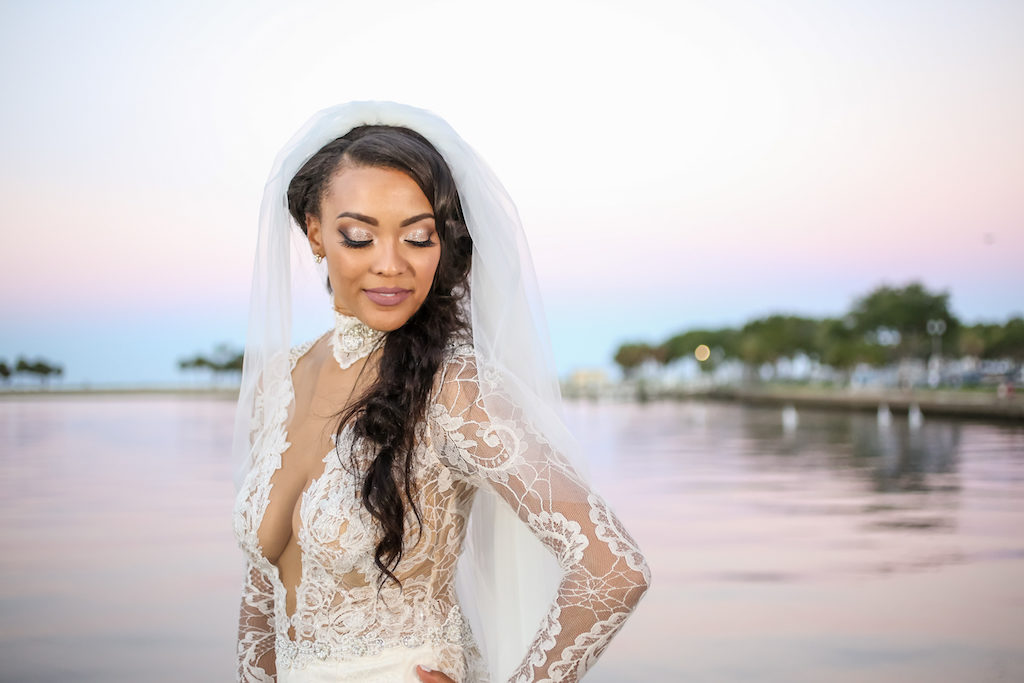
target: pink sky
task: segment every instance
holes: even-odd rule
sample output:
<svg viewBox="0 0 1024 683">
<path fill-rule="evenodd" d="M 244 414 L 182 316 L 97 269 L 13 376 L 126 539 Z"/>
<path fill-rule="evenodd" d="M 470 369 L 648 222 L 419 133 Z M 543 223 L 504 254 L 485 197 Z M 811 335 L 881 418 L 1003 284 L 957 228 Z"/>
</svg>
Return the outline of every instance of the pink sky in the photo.
<svg viewBox="0 0 1024 683">
<path fill-rule="evenodd" d="M 225 341 L 241 342 L 259 196 L 274 153 L 315 110 L 348 99 L 395 99 L 430 108 L 445 116 L 488 159 L 517 201 L 533 248 L 560 369 L 606 364 L 616 344 L 635 337 L 654 340 L 691 325 L 733 324 L 777 310 L 835 315 L 875 285 L 921 279 L 931 288 L 950 290 L 954 311 L 970 322 L 1024 313 L 1024 126 L 1024 48 L 1019 40 L 1024 8 L 1016 2 L 903 3 L 893 6 L 832 2 L 748 3 L 569 2 L 550 5 L 528 2 L 497 8 L 469 2 L 410 3 L 396 13 L 324 2 L 177 3 L 155 8 L 126 3 L 6 5 L 0 25 L 0 64 L 9 102 L 0 116 L 0 176 L 3 313 L 0 358 L 40 353 L 67 364 L 70 378 L 172 378 L 174 358 Z M 429 42 L 431 68 L 423 68 L 428 38 L 443 28 L 462 40 Z"/>
</svg>

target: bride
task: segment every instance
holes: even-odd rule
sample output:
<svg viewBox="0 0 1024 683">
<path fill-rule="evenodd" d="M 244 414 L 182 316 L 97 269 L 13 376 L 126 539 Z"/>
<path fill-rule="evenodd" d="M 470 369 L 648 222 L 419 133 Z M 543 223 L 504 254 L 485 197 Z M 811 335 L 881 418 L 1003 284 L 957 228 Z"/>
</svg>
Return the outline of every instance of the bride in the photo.
<svg viewBox="0 0 1024 683">
<path fill-rule="evenodd" d="M 388 102 L 353 102 L 321 111 L 294 136 L 275 161 L 262 203 L 245 357 L 233 447 L 240 464 L 233 526 L 247 562 L 238 635 L 238 680 L 290 683 L 341 681 L 576 681 L 592 666 L 638 603 L 651 581 L 648 566 L 635 542 L 586 479 L 585 460 L 562 422 L 559 393 L 529 254 L 514 206 L 487 166 L 443 120 L 423 110 Z M 315 273 L 335 324 L 316 340 L 291 345 L 291 315 L 304 273 Z"/>
</svg>

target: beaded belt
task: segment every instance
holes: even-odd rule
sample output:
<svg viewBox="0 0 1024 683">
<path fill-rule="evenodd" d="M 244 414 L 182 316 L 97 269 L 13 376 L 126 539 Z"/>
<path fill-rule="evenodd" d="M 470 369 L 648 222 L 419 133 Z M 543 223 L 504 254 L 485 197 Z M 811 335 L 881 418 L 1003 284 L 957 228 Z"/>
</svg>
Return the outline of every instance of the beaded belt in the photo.
<svg viewBox="0 0 1024 683">
<path fill-rule="evenodd" d="M 428 643 L 438 646 L 447 643 L 467 646 L 473 643 L 471 631 L 462 616 L 458 605 L 454 605 L 449 611 L 443 624 L 417 627 L 412 632 L 397 637 L 386 635 L 363 634 L 358 636 L 350 635 L 340 636 L 333 644 L 320 640 L 294 642 L 285 635 L 278 634 L 275 643 L 278 667 L 301 668 L 312 661 L 347 660 L 379 654 L 382 650 L 395 647 L 415 648 Z"/>
</svg>

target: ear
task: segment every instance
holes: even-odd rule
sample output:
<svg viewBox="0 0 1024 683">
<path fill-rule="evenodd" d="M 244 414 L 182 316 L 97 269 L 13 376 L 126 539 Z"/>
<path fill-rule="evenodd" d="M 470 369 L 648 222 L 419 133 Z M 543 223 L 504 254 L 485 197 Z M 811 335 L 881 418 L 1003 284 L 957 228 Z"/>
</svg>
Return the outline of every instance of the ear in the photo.
<svg viewBox="0 0 1024 683">
<path fill-rule="evenodd" d="M 320 221 L 318 217 L 310 213 L 306 213 L 305 217 L 306 221 L 306 229 L 307 237 L 311 246 L 312 251 L 316 254 L 325 254 L 323 243 L 322 232 Z"/>
</svg>

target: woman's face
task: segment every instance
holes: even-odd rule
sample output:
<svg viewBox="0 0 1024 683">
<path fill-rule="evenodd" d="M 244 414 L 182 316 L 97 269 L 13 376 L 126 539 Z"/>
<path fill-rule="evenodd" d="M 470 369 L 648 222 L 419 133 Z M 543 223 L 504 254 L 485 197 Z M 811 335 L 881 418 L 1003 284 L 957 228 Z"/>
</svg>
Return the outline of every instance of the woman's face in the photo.
<svg viewBox="0 0 1024 683">
<path fill-rule="evenodd" d="M 417 311 L 426 298 L 439 262 L 441 252 L 431 204 L 415 181 L 402 171 L 380 167 L 346 167 L 332 175 L 320 209 L 320 217 L 307 214 L 307 233 L 313 252 L 325 256 L 336 309 L 354 316 L 373 329 L 387 331 L 399 328 Z"/>
</svg>

